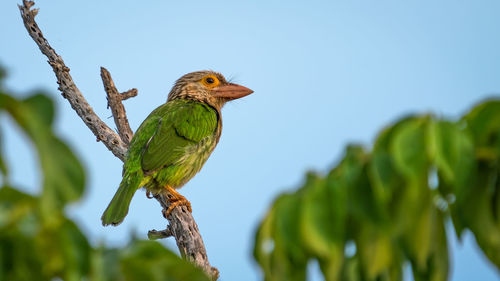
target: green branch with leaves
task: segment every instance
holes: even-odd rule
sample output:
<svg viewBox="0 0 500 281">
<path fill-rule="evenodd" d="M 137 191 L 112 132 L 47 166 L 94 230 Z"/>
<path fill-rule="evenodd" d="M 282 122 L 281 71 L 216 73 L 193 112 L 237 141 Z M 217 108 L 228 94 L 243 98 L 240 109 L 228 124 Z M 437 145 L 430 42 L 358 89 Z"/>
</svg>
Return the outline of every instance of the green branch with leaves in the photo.
<svg viewBox="0 0 500 281">
<path fill-rule="evenodd" d="M 451 121 L 431 115 L 407 117 L 384 129 L 377 138 L 371 151 L 357 145 L 348 146 L 342 160 L 326 176 L 308 172 L 304 185 L 294 192 L 282 194 L 277 198 L 258 228 L 255 240 L 254 256 L 264 272 L 265 280 L 305 280 L 307 262 L 316 259 L 326 280 L 402 280 L 403 265 L 409 261 L 415 280 L 447 280 L 449 268 L 448 236 L 452 233 L 446 233 L 446 225 L 451 222 L 459 239 L 466 229 L 473 233 L 481 250 L 496 267 L 500 268 L 500 100 L 492 99 L 477 105 L 458 121 Z M 355 254 L 346 251 L 346 247 L 355 248 Z"/>
</svg>

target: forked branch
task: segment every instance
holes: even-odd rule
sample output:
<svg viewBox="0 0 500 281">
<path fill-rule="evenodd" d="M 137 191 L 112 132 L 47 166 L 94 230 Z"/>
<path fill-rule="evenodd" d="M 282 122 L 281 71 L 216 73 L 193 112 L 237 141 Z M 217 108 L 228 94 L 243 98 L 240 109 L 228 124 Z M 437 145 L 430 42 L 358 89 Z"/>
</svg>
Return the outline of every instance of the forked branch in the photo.
<svg viewBox="0 0 500 281">
<path fill-rule="evenodd" d="M 127 145 L 119 138 L 117 134 L 102 121 L 95 113 L 74 83 L 72 78 L 69 73 L 70 69 L 65 64 L 63 60 L 48 43 L 35 21 L 35 17 L 38 13 L 38 9 L 29 9 L 34 5 L 34 1 L 28 1 L 24 0 L 22 6 L 19 5 L 24 24 L 28 32 L 40 49 L 43 54 L 48 58 L 48 62 L 51 66 L 56 76 L 58 85 L 63 97 L 68 100 L 71 106 L 77 113 L 90 130 L 94 133 L 98 141 L 102 141 L 104 144 L 115 156 L 124 161 L 127 149 Z"/>
<path fill-rule="evenodd" d="M 137 89 L 132 89 L 121 94 L 116 88 L 110 74 L 105 68 L 101 68 L 101 75 L 107 96 L 108 105 L 111 109 L 118 132 L 116 133 L 97 116 L 75 84 L 69 72 L 70 70 L 65 64 L 63 60 L 50 45 L 44 37 L 35 20 L 39 9 L 31 9 L 35 2 L 23 0 L 23 5 L 19 5 L 24 24 L 29 34 L 46 57 L 56 76 L 58 85 L 63 97 L 68 100 L 71 106 L 96 137 L 97 141 L 101 141 L 115 156 L 124 161 L 126 157 L 127 149 L 133 134 L 130 128 L 122 101 L 126 99 L 137 95 Z M 217 269 L 211 266 L 208 260 L 204 244 L 196 223 L 185 207 L 175 207 L 168 218 L 169 224 L 166 230 L 160 231 L 153 230 L 148 233 L 149 238 L 155 239 L 173 236 L 183 257 L 201 268 L 215 281 L 218 277 L 219 273 Z M 155 196 L 165 211 L 170 205 L 168 198 L 169 194 L 159 194 Z"/>
</svg>

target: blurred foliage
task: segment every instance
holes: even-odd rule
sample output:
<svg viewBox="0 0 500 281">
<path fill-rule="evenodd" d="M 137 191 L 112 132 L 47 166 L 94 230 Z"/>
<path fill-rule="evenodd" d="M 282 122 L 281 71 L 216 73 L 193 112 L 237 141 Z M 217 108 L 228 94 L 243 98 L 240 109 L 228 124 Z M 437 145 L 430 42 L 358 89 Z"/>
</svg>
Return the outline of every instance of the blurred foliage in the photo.
<svg viewBox="0 0 500 281">
<path fill-rule="evenodd" d="M 449 264 L 448 249 L 448 235 L 457 235 L 460 239 L 465 229 L 469 230 L 475 237 L 480 248 L 492 263 L 500 269 L 500 100 L 488 100 L 476 106 L 458 121 L 454 122 L 428 115 L 403 118 L 380 133 L 370 151 L 361 146 L 353 145 L 347 147 L 343 159 L 325 176 L 311 172 L 306 175 L 305 183 L 296 192 L 279 195 L 256 231 L 254 255 L 268 281 L 289 280 L 305 280 L 307 263 L 314 259 L 318 261 L 325 280 L 359 281 L 363 280 L 394 281 L 403 279 L 402 273 L 404 264 L 410 264 L 415 280 L 443 281 L 448 279 Z M 447 235 L 445 225 L 451 223 L 456 231 Z"/>
<path fill-rule="evenodd" d="M 2 180 L 0 191 L 0 280 L 55 280 L 59 278 L 66 281 L 79 280 L 142 280 L 197 280 L 204 281 L 209 280 L 202 271 L 173 253 L 158 242 L 133 239 L 124 249 L 108 248 L 104 246 L 92 247 L 85 236 L 76 224 L 65 216 L 64 209 L 68 204 L 80 200 L 84 191 L 85 183 L 85 175 L 83 167 L 67 145 L 54 134 L 52 127 L 54 116 L 54 107 L 50 98 L 42 93 L 36 93 L 25 99 L 17 99 L 5 89 L 1 83 L 5 72 L 0 68 L 0 113 L 7 114 L 27 136 L 37 151 L 42 177 L 40 192 L 35 195 L 29 195 L 10 185 L 8 164 L 0 151 L 0 173 Z"/>
</svg>

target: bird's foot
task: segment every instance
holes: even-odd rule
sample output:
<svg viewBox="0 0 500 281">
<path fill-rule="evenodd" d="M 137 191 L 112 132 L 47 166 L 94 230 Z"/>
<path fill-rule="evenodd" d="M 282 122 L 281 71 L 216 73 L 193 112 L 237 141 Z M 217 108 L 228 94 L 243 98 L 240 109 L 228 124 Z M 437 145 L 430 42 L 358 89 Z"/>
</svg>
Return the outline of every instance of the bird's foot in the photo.
<svg viewBox="0 0 500 281">
<path fill-rule="evenodd" d="M 149 199 L 151 199 L 155 196 L 152 196 L 150 191 L 146 191 L 146 197 Z"/>
<path fill-rule="evenodd" d="M 165 187 L 169 194 L 167 197 L 170 204 L 170 206 L 165 210 L 164 208 L 163 213 L 164 217 L 167 218 L 169 217 L 174 208 L 180 205 L 182 206 L 186 206 L 186 207 L 189 212 L 193 212 L 192 211 L 191 203 L 183 196 L 176 191 L 176 190 L 169 186 Z"/>
<path fill-rule="evenodd" d="M 191 204 L 187 199 L 183 198 L 183 199 L 169 199 L 170 205 L 165 211 L 165 208 L 162 212 L 165 218 L 168 218 L 173 210 L 174 210 L 174 208 L 180 205 L 182 206 L 186 206 L 187 210 L 192 213 L 192 209 Z"/>
</svg>

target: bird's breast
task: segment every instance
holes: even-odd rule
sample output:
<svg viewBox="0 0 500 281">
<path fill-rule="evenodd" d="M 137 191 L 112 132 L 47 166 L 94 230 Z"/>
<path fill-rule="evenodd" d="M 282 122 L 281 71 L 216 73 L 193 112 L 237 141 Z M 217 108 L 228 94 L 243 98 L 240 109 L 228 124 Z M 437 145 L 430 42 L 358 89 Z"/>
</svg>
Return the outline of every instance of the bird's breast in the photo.
<svg viewBox="0 0 500 281">
<path fill-rule="evenodd" d="M 187 146 L 184 150 L 183 156 L 181 157 L 171 166 L 173 174 L 171 175 L 172 185 L 178 188 L 182 186 L 186 183 L 199 172 L 207 160 L 217 144 L 215 136 L 211 136 L 203 139 L 199 142 L 190 146 Z"/>
</svg>

